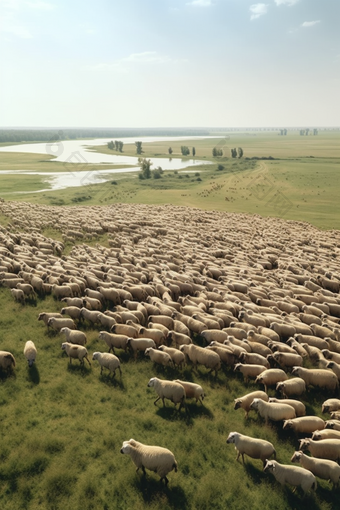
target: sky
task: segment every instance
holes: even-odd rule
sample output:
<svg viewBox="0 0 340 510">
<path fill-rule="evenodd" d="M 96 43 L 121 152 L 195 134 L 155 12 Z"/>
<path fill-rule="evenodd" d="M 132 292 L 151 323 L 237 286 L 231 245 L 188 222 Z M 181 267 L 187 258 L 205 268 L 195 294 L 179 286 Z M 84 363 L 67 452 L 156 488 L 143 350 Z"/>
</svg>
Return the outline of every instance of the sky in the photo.
<svg viewBox="0 0 340 510">
<path fill-rule="evenodd" d="M 252 0 L 66 0 L 0 0 L 0 126 L 71 127 L 340 127 L 340 0 L 266 0 L 258 3 Z"/>
</svg>

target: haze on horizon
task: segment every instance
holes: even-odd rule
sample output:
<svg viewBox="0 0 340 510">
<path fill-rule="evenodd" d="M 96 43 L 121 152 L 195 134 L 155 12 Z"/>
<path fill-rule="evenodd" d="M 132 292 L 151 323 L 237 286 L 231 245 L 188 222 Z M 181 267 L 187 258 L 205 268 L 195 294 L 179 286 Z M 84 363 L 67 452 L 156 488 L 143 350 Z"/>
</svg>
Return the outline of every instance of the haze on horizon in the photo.
<svg viewBox="0 0 340 510">
<path fill-rule="evenodd" d="M 339 0 L 201 0 L 125 0 L 121 3 L 114 0 L 0 0 L 0 121 L 2 126 L 180 127 L 221 126 L 247 127 L 340 126 L 340 34 L 339 30 L 340 4 Z"/>
</svg>

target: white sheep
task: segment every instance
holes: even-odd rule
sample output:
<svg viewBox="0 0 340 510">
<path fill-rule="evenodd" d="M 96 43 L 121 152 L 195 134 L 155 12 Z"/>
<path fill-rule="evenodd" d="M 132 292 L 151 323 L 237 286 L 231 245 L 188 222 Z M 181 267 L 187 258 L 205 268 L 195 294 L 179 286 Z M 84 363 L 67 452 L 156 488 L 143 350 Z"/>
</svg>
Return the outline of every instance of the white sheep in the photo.
<svg viewBox="0 0 340 510">
<path fill-rule="evenodd" d="M 325 428 L 322 430 L 316 430 L 312 435 L 312 439 L 316 441 L 324 439 L 332 439 L 332 438 L 336 439 L 340 439 L 340 431 L 338 430 L 334 430 L 330 428 L 326 428 L 327 424 L 327 422 L 325 422 Z"/>
<path fill-rule="evenodd" d="M 276 390 L 280 392 L 286 399 L 292 396 L 299 396 L 306 392 L 306 384 L 304 380 L 298 377 L 293 378 L 283 381 L 281 381 L 276 384 Z"/>
<path fill-rule="evenodd" d="M 49 329 L 49 325 L 48 323 L 49 319 L 53 317 L 58 318 L 63 318 L 61 314 L 56 312 L 43 312 L 39 314 L 38 318 L 39 322 L 41 319 Z"/>
<path fill-rule="evenodd" d="M 279 382 L 287 380 L 288 378 L 287 374 L 281 369 L 267 369 L 259 374 L 256 378 L 255 381 L 256 383 L 260 383 L 264 384 L 265 390 L 266 394 L 268 390 L 268 386 L 272 386 L 277 384 Z"/>
<path fill-rule="evenodd" d="M 234 368 L 234 371 L 243 373 L 244 381 L 248 382 L 249 378 L 256 379 L 262 372 L 266 370 L 265 366 L 261 365 L 257 365 L 247 364 L 237 363 Z"/>
<path fill-rule="evenodd" d="M 134 353 L 134 357 L 136 360 L 137 356 L 137 352 L 145 352 L 146 349 L 150 347 L 154 349 L 156 348 L 156 344 L 155 343 L 152 339 L 148 338 L 128 338 L 127 343 L 127 347 Z"/>
<path fill-rule="evenodd" d="M 203 399 L 205 398 L 205 394 L 203 388 L 199 385 L 195 383 L 180 380 L 176 379 L 175 382 L 177 382 L 182 385 L 185 391 L 186 398 L 195 398 L 197 403 L 198 400 L 203 406 Z"/>
<path fill-rule="evenodd" d="M 25 343 L 24 350 L 24 355 L 28 363 L 29 367 L 32 367 L 33 363 L 36 361 L 37 351 L 37 350 L 33 341 L 29 340 Z"/>
<path fill-rule="evenodd" d="M 68 342 L 64 342 L 61 346 L 61 349 L 66 351 L 66 352 L 70 359 L 70 364 L 72 364 L 72 358 L 79 359 L 81 365 L 84 365 L 84 357 L 88 362 L 91 367 L 91 364 L 88 358 L 88 354 L 87 349 L 83 346 L 75 344 L 72 344 Z"/>
<path fill-rule="evenodd" d="M 305 438 L 300 440 L 299 449 L 303 451 L 307 450 L 311 453 L 313 457 L 321 458 L 325 458 L 331 460 L 339 462 L 340 458 L 340 439 L 326 439 L 315 441 L 309 438 Z"/>
<path fill-rule="evenodd" d="M 325 423 L 325 428 L 335 430 L 340 431 L 340 421 L 338 420 L 327 420 Z"/>
<path fill-rule="evenodd" d="M 97 337 L 101 340 L 104 340 L 105 342 L 109 348 L 109 353 L 112 349 L 113 354 L 115 353 L 114 348 L 123 349 L 126 353 L 127 347 L 128 336 L 124 335 L 120 335 L 104 331 L 100 331 L 99 333 L 99 337 Z"/>
<path fill-rule="evenodd" d="M 154 405 L 156 405 L 157 401 L 161 399 L 164 407 L 165 405 L 164 399 L 168 399 L 172 401 L 176 405 L 180 402 L 179 411 L 184 404 L 185 407 L 185 390 L 183 386 L 179 383 L 174 381 L 164 380 L 159 379 L 156 377 L 150 379 L 147 386 L 149 387 L 153 387 L 158 395 L 158 398 L 154 401 Z"/>
<path fill-rule="evenodd" d="M 121 375 L 120 361 L 119 361 L 118 357 L 113 354 L 109 353 L 94 352 L 92 358 L 92 360 L 97 360 L 99 363 L 101 367 L 101 373 L 100 371 L 101 375 L 104 367 L 108 369 L 112 374 L 112 378 L 113 376 L 114 378 L 116 369 L 118 369 Z"/>
<path fill-rule="evenodd" d="M 169 354 L 165 352 L 163 352 L 151 347 L 147 347 L 144 352 L 145 356 L 148 356 L 155 363 L 160 364 L 164 366 L 170 366 L 174 367 L 173 362 Z"/>
<path fill-rule="evenodd" d="M 173 470 L 177 471 L 178 466 L 173 453 L 168 449 L 158 446 L 146 445 L 136 441 L 133 438 L 128 441 L 124 441 L 120 452 L 123 454 L 129 454 L 136 467 L 136 472 L 141 468 L 145 476 L 145 469 L 146 469 L 156 472 L 160 477 L 160 481 L 164 480 L 167 485 L 168 481 L 167 474 Z"/>
<path fill-rule="evenodd" d="M 296 353 L 295 354 L 286 352 L 280 352 L 276 351 L 278 352 L 274 352 L 273 357 L 274 359 L 284 370 L 288 368 L 292 368 L 294 366 L 302 366 L 303 362 L 303 357 Z"/>
<path fill-rule="evenodd" d="M 340 410 L 340 399 L 332 398 L 333 399 L 328 399 L 322 403 L 322 413 L 331 413 L 331 412 Z"/>
<path fill-rule="evenodd" d="M 291 374 L 302 378 L 305 382 L 307 386 L 311 385 L 315 387 L 319 387 L 323 389 L 338 391 L 339 386 L 339 382 L 337 377 L 332 371 L 325 369 L 309 369 L 302 367 L 294 367 Z"/>
<path fill-rule="evenodd" d="M 244 435 L 237 432 L 230 432 L 226 441 L 229 445 L 230 443 L 235 444 L 235 449 L 238 451 L 236 460 L 238 461 L 241 454 L 243 463 L 244 463 L 244 455 L 247 455 L 252 458 L 257 459 L 261 459 L 264 466 L 267 460 L 272 454 L 276 459 L 276 452 L 274 446 L 270 442 L 265 440 Z"/>
<path fill-rule="evenodd" d="M 67 342 L 74 344 L 82 345 L 86 345 L 87 341 L 87 338 L 85 333 L 81 331 L 77 330 L 73 330 L 68 327 L 64 327 L 60 329 L 59 333 L 64 334 Z"/>
<path fill-rule="evenodd" d="M 288 484 L 295 486 L 300 486 L 305 493 L 312 489 L 315 490 L 317 486 L 316 478 L 313 473 L 308 470 L 301 467 L 286 465 L 281 464 L 274 460 L 270 461 L 268 459 L 264 467 L 264 472 L 271 472 L 277 480 L 281 485 Z"/>
<path fill-rule="evenodd" d="M 7 351 L 1 351 L 0 349 L 0 368 L 7 371 L 9 373 L 11 369 L 16 366 L 15 358 L 14 358 L 13 354 Z"/>
<path fill-rule="evenodd" d="M 292 419 L 285 420 L 283 425 L 283 429 L 290 429 L 297 433 L 302 433 L 311 434 L 315 431 L 324 429 L 326 423 L 322 419 L 316 416 L 303 416 Z"/>
<path fill-rule="evenodd" d="M 265 401 L 268 401 L 268 396 L 265 392 L 258 390 L 260 391 L 255 391 L 242 396 L 238 398 L 234 399 L 234 410 L 236 410 L 240 408 L 244 409 L 245 413 L 245 418 L 248 418 L 248 416 L 250 409 L 250 405 L 253 401 L 255 398 L 259 398 Z"/>
<path fill-rule="evenodd" d="M 276 421 L 287 420 L 291 418 L 295 418 L 296 414 L 294 408 L 289 405 L 285 404 L 277 403 L 272 403 L 266 402 L 259 398 L 255 398 L 251 404 L 250 409 L 256 410 L 261 417 L 265 419 L 266 424 L 268 424 L 268 420 Z"/>
<path fill-rule="evenodd" d="M 291 462 L 300 463 L 302 467 L 309 470 L 316 476 L 322 479 L 328 480 L 332 482 L 334 488 L 339 484 L 340 480 L 340 466 L 335 462 L 331 460 L 315 458 L 308 456 L 301 451 L 295 451 L 291 459 Z"/>
<path fill-rule="evenodd" d="M 217 377 L 217 372 L 221 366 L 221 361 L 219 355 L 213 351 L 208 350 L 193 344 L 188 345 L 181 345 L 180 350 L 188 357 L 195 367 L 200 364 L 210 369 L 210 373 L 214 371 Z"/>
<path fill-rule="evenodd" d="M 72 318 L 60 318 L 52 317 L 48 319 L 48 326 L 53 328 L 55 331 L 59 332 L 63 328 L 68 328 L 74 330 L 76 329 L 76 326 Z"/>
<path fill-rule="evenodd" d="M 306 408 L 302 401 L 291 399 L 279 399 L 274 397 L 270 397 L 268 401 L 271 403 L 283 403 L 287 404 L 291 406 L 295 409 L 296 415 L 298 417 L 307 415 L 306 414 Z"/>
<path fill-rule="evenodd" d="M 158 349 L 169 354 L 175 366 L 176 364 L 180 369 L 184 364 L 185 366 L 185 356 L 183 352 L 182 352 L 178 349 L 170 347 L 168 347 L 164 345 L 160 345 Z"/>
<path fill-rule="evenodd" d="M 10 291 L 13 297 L 16 301 L 20 303 L 25 304 L 25 294 L 23 291 L 23 290 L 16 288 L 11 288 Z"/>
</svg>

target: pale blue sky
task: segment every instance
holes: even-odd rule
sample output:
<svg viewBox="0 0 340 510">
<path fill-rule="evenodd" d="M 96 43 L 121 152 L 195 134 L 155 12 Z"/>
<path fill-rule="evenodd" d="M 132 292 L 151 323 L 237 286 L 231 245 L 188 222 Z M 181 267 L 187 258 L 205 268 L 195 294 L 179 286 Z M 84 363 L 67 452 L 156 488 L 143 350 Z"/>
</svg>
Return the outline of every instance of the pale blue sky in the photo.
<svg viewBox="0 0 340 510">
<path fill-rule="evenodd" d="M 230 126 L 340 126 L 340 0 L 267 0 L 260 2 L 244 0 L 126 0 L 0 0 L 0 126 L 95 126 L 99 127 Z"/>
</svg>

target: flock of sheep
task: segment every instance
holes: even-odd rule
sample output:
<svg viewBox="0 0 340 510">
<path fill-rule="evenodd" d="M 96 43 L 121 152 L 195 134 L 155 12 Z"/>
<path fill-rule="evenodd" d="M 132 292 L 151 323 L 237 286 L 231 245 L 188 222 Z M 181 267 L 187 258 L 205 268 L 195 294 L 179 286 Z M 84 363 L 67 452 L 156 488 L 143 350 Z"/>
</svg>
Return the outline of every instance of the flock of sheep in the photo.
<svg viewBox="0 0 340 510">
<path fill-rule="evenodd" d="M 0 284 L 10 290 L 14 299 L 24 305 L 49 293 L 61 304 L 60 314 L 46 310 L 37 318 L 66 339 L 60 346 L 70 358 L 91 364 L 86 347 L 87 337 L 81 324 L 98 331 L 98 339 L 103 342 L 103 352 L 94 352 L 91 357 L 114 376 L 117 369 L 122 373 L 118 351 L 130 352 L 135 359 L 143 353 L 155 364 L 180 370 L 186 364 L 206 370 L 216 377 L 222 368 L 232 377 L 234 372 L 242 373 L 246 384 L 252 379 L 259 389 L 235 399 L 235 409 L 243 408 L 247 419 L 249 411 L 256 411 L 265 422 L 282 421 L 284 428 L 309 437 L 301 438 L 299 451 L 294 452 L 292 462 L 302 466 L 285 465 L 268 458 L 276 453 L 272 443 L 235 432 L 229 434 L 227 443 L 234 443 L 239 456 L 263 460 L 264 472 L 271 472 L 281 484 L 300 485 L 305 493 L 316 486 L 315 476 L 329 480 L 336 486 L 340 480 L 340 403 L 338 397 L 340 374 L 340 273 L 339 268 L 340 232 L 322 232 L 307 224 L 239 214 L 230 214 L 169 206 L 162 207 L 120 204 L 103 207 L 60 208 L 22 203 L 0 202 L 0 214 L 8 219 L 8 224 L 0 228 Z M 121 453 L 130 455 L 137 469 L 154 471 L 167 483 L 167 474 L 178 466 L 172 451 L 158 446 L 150 446 L 131 439 L 123 443 Z M 148 384 L 158 394 L 155 402 L 167 399 L 186 410 L 186 398 L 194 398 L 203 405 L 205 393 L 201 385 L 182 380 L 152 377 Z M 302 401 L 310 387 L 318 387 L 327 396 L 321 412 L 331 413 L 331 420 L 325 421 L 316 416 L 306 416 L 306 408 Z M 15 366 L 14 354 L 0 350 L 0 367 L 6 371 Z M 35 360 L 37 351 L 33 342 L 28 341 L 24 352 L 30 367 Z M 275 390 L 281 398 L 269 397 L 268 392 Z M 313 457 L 305 455 L 307 449 Z"/>
</svg>

